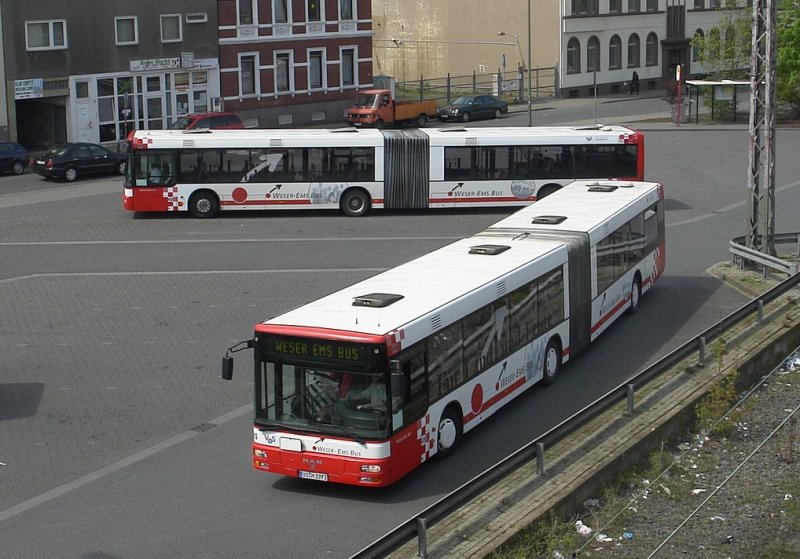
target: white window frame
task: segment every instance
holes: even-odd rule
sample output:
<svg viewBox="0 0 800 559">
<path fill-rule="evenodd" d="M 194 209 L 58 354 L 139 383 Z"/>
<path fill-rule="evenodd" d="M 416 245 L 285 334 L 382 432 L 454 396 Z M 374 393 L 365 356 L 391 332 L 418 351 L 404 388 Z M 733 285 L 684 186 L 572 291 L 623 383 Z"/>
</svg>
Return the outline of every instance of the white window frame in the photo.
<svg viewBox="0 0 800 559">
<path fill-rule="evenodd" d="M 121 16 L 115 17 L 115 43 L 117 46 L 136 45 L 139 43 L 138 34 L 138 16 L 132 15 L 134 16 Z M 133 23 L 133 33 L 134 37 L 132 41 L 121 41 L 119 35 L 119 23 L 122 21 L 132 21 Z"/>
<path fill-rule="evenodd" d="M 261 93 L 260 70 L 260 59 L 258 51 L 252 52 L 240 52 L 237 59 L 238 71 L 239 81 L 238 79 L 239 97 L 241 98 L 260 97 Z M 253 70 L 253 75 L 254 93 L 244 93 L 242 87 L 242 57 L 252 57 L 254 65 Z"/>
<path fill-rule="evenodd" d="M 628 37 L 627 48 L 627 54 L 628 58 L 627 65 L 628 68 L 637 68 L 641 67 L 641 41 L 638 33 L 633 33 Z"/>
<path fill-rule="evenodd" d="M 318 4 L 319 19 L 312 20 L 309 16 L 309 2 L 313 0 L 305 0 L 305 9 L 306 23 L 325 23 L 325 0 L 315 0 Z"/>
<path fill-rule="evenodd" d="M 357 20 L 357 0 L 339 0 L 338 13 L 340 21 L 352 21 Z M 351 14 L 349 18 L 342 17 L 342 10 L 343 6 L 349 4 Z"/>
<path fill-rule="evenodd" d="M 64 50 L 68 48 L 67 26 L 66 19 L 57 19 L 55 20 L 31 20 L 25 22 L 25 28 L 26 50 L 31 51 L 58 50 Z M 29 25 L 40 25 L 43 24 L 48 24 L 48 34 L 49 44 L 45 46 L 30 46 L 29 31 Z M 58 45 L 54 44 L 54 35 L 53 31 L 56 24 L 60 24 L 63 32 L 63 44 Z"/>
<path fill-rule="evenodd" d="M 273 22 L 280 25 L 292 23 L 292 8 L 290 0 L 272 0 L 272 6 Z M 274 15 L 277 11 L 275 8 L 276 2 L 283 1 L 286 5 L 286 21 L 280 22 L 277 21 Z"/>
<path fill-rule="evenodd" d="M 237 25 L 241 26 L 252 25 L 256 25 L 258 21 L 259 17 L 258 10 L 258 2 L 254 0 L 236 0 L 236 17 Z M 243 22 L 239 21 L 240 12 L 239 8 L 242 3 L 250 3 L 250 10 L 252 21 L 250 22 Z"/>
<path fill-rule="evenodd" d="M 187 24 L 206 23 L 208 20 L 208 14 L 205 12 L 196 12 L 194 13 L 189 13 L 185 14 L 185 21 Z"/>
<path fill-rule="evenodd" d="M 284 94 L 294 94 L 295 90 L 294 63 L 294 50 L 281 50 L 273 52 L 273 75 L 274 77 L 273 90 L 276 96 Z M 278 85 L 278 56 L 286 55 L 288 58 L 287 70 L 288 76 L 288 88 L 285 90 L 279 90 Z"/>
<path fill-rule="evenodd" d="M 322 91 L 327 89 L 327 73 L 326 69 L 327 65 L 326 54 L 326 49 L 316 48 L 311 49 L 307 49 L 307 65 L 308 87 L 308 91 Z M 312 54 L 320 54 L 320 82 L 319 86 L 312 86 L 312 63 L 311 65 L 312 58 Z"/>
<path fill-rule="evenodd" d="M 161 43 L 171 43 L 180 42 L 183 40 L 182 33 L 182 18 L 181 14 L 160 14 L 160 33 Z M 171 39 L 165 39 L 164 34 L 164 22 L 166 18 L 173 18 L 177 19 L 178 27 L 178 35 L 179 35 L 177 39 L 169 38 Z"/>
<path fill-rule="evenodd" d="M 358 87 L 358 51 L 357 46 L 353 45 L 348 46 L 342 46 L 339 50 L 340 71 L 339 78 L 339 86 L 343 89 L 345 88 Z M 345 67 L 344 62 L 344 53 L 347 51 L 352 52 L 352 73 L 353 81 L 349 84 L 344 84 L 344 71 Z"/>
</svg>

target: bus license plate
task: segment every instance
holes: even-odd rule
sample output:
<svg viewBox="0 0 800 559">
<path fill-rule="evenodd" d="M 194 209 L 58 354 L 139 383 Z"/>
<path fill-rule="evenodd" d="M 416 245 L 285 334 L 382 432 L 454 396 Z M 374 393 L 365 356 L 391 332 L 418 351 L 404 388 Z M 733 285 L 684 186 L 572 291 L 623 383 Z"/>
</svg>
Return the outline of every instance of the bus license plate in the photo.
<svg viewBox="0 0 800 559">
<path fill-rule="evenodd" d="M 299 477 L 305 479 L 309 479 L 321 481 L 328 481 L 328 475 L 324 473 L 304 471 L 299 471 Z"/>
</svg>

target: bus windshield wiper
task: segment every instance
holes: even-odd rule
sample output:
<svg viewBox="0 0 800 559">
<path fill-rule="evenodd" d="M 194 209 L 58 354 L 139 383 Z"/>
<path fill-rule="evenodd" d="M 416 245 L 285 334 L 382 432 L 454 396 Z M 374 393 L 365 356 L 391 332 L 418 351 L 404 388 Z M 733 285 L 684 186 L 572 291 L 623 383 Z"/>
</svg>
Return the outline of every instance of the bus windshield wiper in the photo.
<svg viewBox="0 0 800 559">
<path fill-rule="evenodd" d="M 354 433 L 351 429 L 345 426 L 339 425 L 335 425 L 331 424 L 330 426 L 333 427 L 349 436 L 355 440 L 363 446 L 367 445 L 366 441 L 358 435 Z"/>
</svg>

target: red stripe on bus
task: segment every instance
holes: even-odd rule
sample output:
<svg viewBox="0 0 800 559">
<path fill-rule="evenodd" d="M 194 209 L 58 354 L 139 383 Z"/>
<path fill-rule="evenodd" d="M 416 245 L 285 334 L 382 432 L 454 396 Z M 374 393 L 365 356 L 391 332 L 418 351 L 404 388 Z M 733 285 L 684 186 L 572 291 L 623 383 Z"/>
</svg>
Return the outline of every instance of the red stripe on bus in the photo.
<svg viewBox="0 0 800 559">
<path fill-rule="evenodd" d="M 489 202 L 518 202 L 522 203 L 535 201 L 535 198 L 531 197 L 531 198 L 522 199 L 512 196 L 506 197 L 458 197 L 436 198 L 431 198 L 430 203 L 440 204 L 451 203 L 455 204 L 462 203 Z"/>
<path fill-rule="evenodd" d="M 252 205 L 250 206 L 259 205 L 263 206 L 286 205 L 311 205 L 311 201 L 308 199 L 270 199 L 262 200 L 246 200 L 242 202 L 238 202 L 231 200 L 226 200 L 219 202 L 223 206 L 237 206 Z"/>
<path fill-rule="evenodd" d="M 592 325 L 591 332 L 593 334 L 599 329 L 605 325 L 618 311 L 630 301 L 630 294 L 627 298 L 622 299 L 607 313 L 596 323 Z"/>
<path fill-rule="evenodd" d="M 464 422 L 465 424 L 476 419 L 479 415 L 490 408 L 504 398 L 508 396 L 515 391 L 525 385 L 526 378 L 523 374 L 519 379 L 502 390 L 498 392 L 492 397 L 485 402 L 483 404 L 478 412 L 471 412 L 464 415 Z"/>
</svg>

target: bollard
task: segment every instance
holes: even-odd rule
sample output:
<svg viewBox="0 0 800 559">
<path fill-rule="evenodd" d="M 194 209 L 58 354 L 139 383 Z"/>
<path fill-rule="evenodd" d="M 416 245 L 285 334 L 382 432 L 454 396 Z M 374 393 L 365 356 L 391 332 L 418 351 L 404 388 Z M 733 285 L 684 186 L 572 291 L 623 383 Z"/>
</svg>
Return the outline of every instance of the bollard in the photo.
<svg viewBox="0 0 800 559">
<path fill-rule="evenodd" d="M 627 391 L 627 414 L 632 415 L 634 411 L 634 397 L 635 387 L 631 382 L 626 385 Z"/>
<path fill-rule="evenodd" d="M 758 319 L 757 317 L 757 322 L 760 323 L 763 321 L 763 300 L 759 299 L 757 302 L 757 313 Z"/>
<path fill-rule="evenodd" d="M 704 369 L 705 363 L 706 341 L 705 337 L 701 336 L 699 338 L 699 366 Z"/>
<path fill-rule="evenodd" d="M 544 458 L 544 447 L 543 443 L 537 441 L 536 446 L 537 468 L 537 475 L 544 475 L 545 471 Z"/>
<path fill-rule="evenodd" d="M 417 519 L 418 541 L 418 556 L 424 559 L 427 557 L 427 549 L 426 526 L 426 519 L 421 517 Z"/>
</svg>

